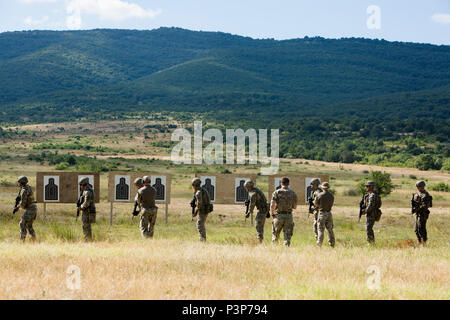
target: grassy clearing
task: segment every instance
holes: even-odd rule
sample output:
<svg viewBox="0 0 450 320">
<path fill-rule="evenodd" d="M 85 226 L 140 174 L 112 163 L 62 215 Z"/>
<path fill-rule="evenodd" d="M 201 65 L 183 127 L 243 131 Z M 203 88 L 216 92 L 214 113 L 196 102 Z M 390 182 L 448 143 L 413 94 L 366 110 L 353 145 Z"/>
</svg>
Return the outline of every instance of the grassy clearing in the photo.
<svg viewBox="0 0 450 320">
<path fill-rule="evenodd" d="M 232 206 L 218 206 L 218 211 L 208 219 L 208 244 L 197 243 L 195 223 L 191 223 L 187 210 L 178 204 L 170 207 L 170 223 L 165 225 L 163 214 L 159 216 L 154 240 L 147 241 L 140 238 L 137 219 L 133 222 L 126 211 L 118 210 L 113 227 L 109 226 L 106 211 L 101 209 L 99 223 L 94 226 L 95 243 L 82 243 L 81 223 L 76 223 L 72 212 L 49 213 L 44 221 L 42 217 L 34 224 L 40 240 L 35 244 L 21 244 L 18 239 L 18 219 L 12 220 L 4 213 L 1 218 L 0 248 L 2 275 L 0 279 L 0 299 L 449 299 L 450 269 L 449 226 L 447 210 L 434 210 L 429 226 L 430 242 L 428 248 L 416 248 L 411 218 L 401 209 L 389 209 L 376 228 L 377 245 L 374 249 L 366 246 L 364 224 L 356 222 L 356 214 L 346 207 L 335 209 L 337 247 L 334 251 L 325 245 L 322 249 L 315 248 L 312 230 L 312 220 L 306 217 L 306 206 L 298 210 L 292 247 L 287 249 L 280 245 L 270 245 L 270 223 L 267 222 L 265 243 L 261 246 L 256 243 L 254 229 L 243 221 L 242 214 Z M 67 267 L 75 265 L 81 269 L 82 289 L 73 291 L 66 287 Z M 369 277 L 367 271 L 370 266 L 376 266 L 381 271 L 380 290 L 369 290 L 366 283 Z"/>
<path fill-rule="evenodd" d="M 337 243 L 336 249 L 332 250 L 325 245 L 321 250 L 316 248 L 312 228 L 312 217 L 307 218 L 307 206 L 300 206 L 295 215 L 295 227 L 292 247 L 288 249 L 270 244 L 270 221 L 266 225 L 266 238 L 263 246 L 257 245 L 255 229 L 243 220 L 244 207 L 217 205 L 207 222 L 208 244 L 198 244 L 195 223 L 191 223 L 189 202 L 191 198 L 190 180 L 196 172 L 259 173 L 259 166 L 174 166 L 162 159 L 168 155 L 162 150 L 157 153 L 140 131 L 130 138 L 128 132 L 135 127 L 135 122 L 93 124 L 64 124 L 65 130 L 58 130 L 59 125 L 35 125 L 24 129 L 37 133 L 29 142 L 7 141 L 0 148 L 10 156 L 27 154 L 35 144 L 45 141 L 65 143 L 81 130 L 92 145 L 118 149 L 118 141 L 126 141 L 126 147 L 144 150 L 144 154 L 132 154 L 121 156 L 121 170 L 165 172 L 173 174 L 172 203 L 169 208 L 169 224 L 165 224 L 163 207 L 159 212 L 154 241 L 145 241 L 139 236 L 138 219 L 131 220 L 132 205 L 116 204 L 114 211 L 114 226 L 109 226 L 109 204 L 105 202 L 107 198 L 107 174 L 102 173 L 98 223 L 93 227 L 95 242 L 87 244 L 82 242 L 81 221 L 75 222 L 75 205 L 48 205 L 45 217 L 41 206 L 39 216 L 35 224 L 38 240 L 36 244 L 21 244 L 19 240 L 19 214 L 11 220 L 12 205 L 17 194 L 15 179 L 25 173 L 35 186 L 35 173 L 39 171 L 53 171 L 54 167 L 41 163 L 7 160 L 0 161 L 0 239 L 0 299 L 450 299 L 450 246 L 449 193 L 433 191 L 434 203 L 428 227 L 430 242 L 427 248 L 416 248 L 409 202 L 416 179 L 425 179 L 431 186 L 440 182 L 450 184 L 450 175 L 439 171 L 424 172 L 414 169 L 329 163 L 300 159 L 282 160 L 280 173 L 330 174 L 332 187 L 336 192 L 336 204 L 333 210 Z M 373 249 L 366 245 L 364 222 L 357 222 L 359 196 L 351 192 L 370 170 L 379 170 L 391 173 L 395 191 L 383 200 L 383 218 L 375 227 L 377 244 Z M 73 291 L 67 288 L 67 267 L 75 265 L 81 269 L 81 289 Z M 376 266 L 380 271 L 380 290 L 369 290 L 367 285 L 369 266 Z M 76 154 L 88 154 L 102 159 L 115 156 L 77 150 Z M 257 185 L 267 192 L 267 177 L 258 177 Z M 149 164 L 141 163 L 136 159 L 159 159 Z M 104 135 L 95 135 L 98 129 Z"/>
</svg>

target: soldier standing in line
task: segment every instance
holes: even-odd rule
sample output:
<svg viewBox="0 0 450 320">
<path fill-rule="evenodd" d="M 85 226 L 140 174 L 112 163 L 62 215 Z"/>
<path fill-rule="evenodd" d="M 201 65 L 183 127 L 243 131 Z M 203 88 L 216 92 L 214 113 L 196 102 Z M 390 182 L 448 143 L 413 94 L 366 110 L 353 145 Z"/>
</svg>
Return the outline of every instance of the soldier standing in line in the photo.
<svg viewBox="0 0 450 320">
<path fill-rule="evenodd" d="M 200 241 L 205 242 L 206 240 L 206 228 L 205 226 L 208 215 L 211 211 L 211 204 L 209 195 L 206 189 L 201 186 L 201 181 L 199 178 L 195 178 L 192 182 L 192 186 L 194 191 L 195 208 L 193 217 L 197 217 L 197 227 L 199 234 Z"/>
<path fill-rule="evenodd" d="M 89 183 L 89 178 L 84 178 L 79 181 L 80 187 L 82 191 L 79 201 L 80 206 L 79 208 L 82 212 L 82 226 L 84 238 L 85 241 L 89 241 L 92 240 L 92 224 L 96 222 L 95 194 L 92 187 Z"/>
<path fill-rule="evenodd" d="M 315 198 L 322 190 L 319 186 L 321 182 L 320 179 L 316 178 L 312 180 L 311 180 L 310 184 L 311 188 L 310 194 L 308 195 L 309 199 L 308 200 L 310 204 L 309 213 L 310 214 L 314 213 L 314 223 L 313 228 L 314 226 L 314 232 L 316 240 L 318 239 L 318 211 L 314 206 L 314 202 Z"/>
<path fill-rule="evenodd" d="M 324 182 L 321 187 L 324 190 L 321 192 L 316 194 L 314 202 L 314 206 L 317 208 L 318 214 L 318 218 L 317 222 L 318 226 L 318 230 L 317 245 L 321 248 L 324 238 L 324 230 L 326 229 L 328 233 L 328 238 L 330 246 L 334 248 L 335 244 L 335 238 L 333 230 L 333 219 L 331 210 L 334 203 L 334 198 L 333 194 L 329 191 L 330 185 L 328 182 Z"/>
<path fill-rule="evenodd" d="M 416 185 L 418 192 L 415 194 L 413 194 L 412 203 L 412 214 L 415 214 L 415 231 L 419 244 L 425 246 L 428 239 L 427 234 L 426 224 L 429 217 L 430 212 L 429 210 L 432 206 L 432 197 L 425 189 L 426 185 L 424 181 L 417 181 Z"/>
<path fill-rule="evenodd" d="M 36 236 L 35 231 L 33 227 L 33 223 L 37 216 L 37 209 L 36 202 L 34 199 L 34 195 L 31 186 L 28 185 L 28 178 L 24 176 L 18 178 L 18 185 L 20 188 L 20 190 L 13 213 L 15 213 L 20 210 L 20 208 L 24 209 L 25 211 L 22 217 L 19 225 L 21 232 L 21 239 L 23 242 L 26 240 L 27 230 L 30 235 L 33 242 L 36 240 Z"/>
<path fill-rule="evenodd" d="M 289 178 L 285 177 L 281 179 L 281 188 L 273 192 L 272 199 L 270 209 L 271 215 L 274 219 L 272 223 L 272 242 L 274 243 L 278 242 L 279 237 L 282 230 L 284 231 L 284 246 L 290 246 L 291 238 L 293 234 L 294 224 L 292 213 L 293 210 L 297 208 L 298 200 L 297 196 L 295 192 L 289 188 L 289 182 L 290 184 Z M 276 210 L 276 214 L 274 213 Z"/>
<path fill-rule="evenodd" d="M 380 208 L 382 203 L 380 196 L 374 191 L 376 184 L 374 181 L 368 181 L 365 185 L 366 190 L 366 194 L 364 195 L 363 200 L 362 207 L 363 211 L 362 213 L 366 215 L 366 223 L 367 241 L 371 244 L 375 244 L 375 238 L 373 229 L 375 222 L 380 220 L 381 216 L 381 212 Z"/>
<path fill-rule="evenodd" d="M 151 178 L 146 175 L 143 179 L 144 186 L 138 190 L 137 200 L 139 206 L 140 204 L 141 212 L 140 227 L 141 233 L 144 238 L 153 238 L 154 234 L 154 227 L 156 222 L 157 216 L 158 207 L 156 205 L 156 194 L 157 192 L 155 188 L 151 186 Z"/>
<path fill-rule="evenodd" d="M 254 182 L 250 180 L 247 180 L 244 185 L 249 195 L 248 197 L 249 209 L 247 213 L 246 218 L 247 218 L 253 213 L 255 206 L 258 210 L 255 221 L 256 221 L 256 228 L 258 241 L 262 244 L 264 237 L 264 229 L 266 218 L 270 218 L 269 210 L 269 206 L 267 202 L 266 198 L 263 192 L 259 189 L 254 186 Z"/>
</svg>

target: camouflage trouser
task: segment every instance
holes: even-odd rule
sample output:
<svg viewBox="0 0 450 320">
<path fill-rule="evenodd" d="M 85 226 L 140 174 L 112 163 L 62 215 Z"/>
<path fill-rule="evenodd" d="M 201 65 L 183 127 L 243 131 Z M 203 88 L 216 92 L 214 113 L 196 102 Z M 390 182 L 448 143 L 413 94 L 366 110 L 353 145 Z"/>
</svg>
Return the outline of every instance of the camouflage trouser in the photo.
<svg viewBox="0 0 450 320">
<path fill-rule="evenodd" d="M 208 215 L 208 213 L 204 212 L 199 212 L 197 216 L 197 229 L 199 233 L 200 242 L 201 241 L 206 241 L 206 229 L 205 225 Z"/>
<path fill-rule="evenodd" d="M 91 240 L 92 238 L 92 233 L 91 222 L 89 218 L 89 209 L 87 210 L 83 210 L 82 213 L 82 226 L 84 238 L 84 240 Z"/>
<path fill-rule="evenodd" d="M 417 238 L 419 242 L 425 242 L 428 240 L 427 235 L 426 225 L 429 215 L 428 213 L 420 213 L 415 215 L 415 231 Z"/>
<path fill-rule="evenodd" d="M 257 237 L 260 242 L 262 242 L 264 238 L 264 230 L 266 219 L 266 214 L 259 212 L 258 212 L 255 219 L 256 223 L 256 225 Z"/>
<path fill-rule="evenodd" d="M 157 216 L 157 207 L 150 209 L 142 209 L 141 211 L 140 226 L 141 235 L 145 238 L 152 238 L 154 234 L 154 227 L 156 222 Z"/>
<path fill-rule="evenodd" d="M 316 211 L 314 211 L 314 232 L 316 240 L 318 239 L 318 212 Z"/>
<path fill-rule="evenodd" d="M 21 240 L 25 240 L 27 233 L 27 231 L 34 240 L 36 237 L 35 232 L 33 226 L 33 222 L 35 221 L 37 214 L 37 209 L 35 205 L 34 207 L 28 208 L 23 215 L 19 224 L 21 232 Z"/>
<path fill-rule="evenodd" d="M 366 222 L 366 226 L 367 240 L 369 243 L 373 243 L 375 242 L 375 238 L 373 228 L 376 220 L 374 216 L 375 215 L 367 214 L 366 218 L 367 218 Z"/>
<path fill-rule="evenodd" d="M 318 222 L 317 220 L 318 230 L 317 245 L 320 246 L 322 245 L 324 238 L 324 233 L 325 229 L 327 230 L 328 234 L 328 240 L 331 247 L 334 247 L 335 243 L 335 238 L 333 230 L 333 220 L 332 213 L 330 212 L 320 212 L 318 215 Z"/>
<path fill-rule="evenodd" d="M 277 214 L 274 219 L 272 223 L 272 241 L 273 243 L 278 242 L 279 237 L 282 230 L 284 231 L 284 243 L 286 246 L 290 246 L 291 238 L 293 234 L 294 227 L 294 223 L 292 214 Z"/>
</svg>

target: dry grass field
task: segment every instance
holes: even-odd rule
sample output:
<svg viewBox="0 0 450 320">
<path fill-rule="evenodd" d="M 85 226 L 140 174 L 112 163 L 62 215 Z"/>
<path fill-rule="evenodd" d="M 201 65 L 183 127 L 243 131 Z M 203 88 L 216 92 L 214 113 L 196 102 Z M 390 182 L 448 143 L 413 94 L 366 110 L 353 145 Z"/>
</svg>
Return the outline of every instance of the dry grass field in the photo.
<svg viewBox="0 0 450 320">
<path fill-rule="evenodd" d="M 18 189 L 14 184 L 17 176 L 24 174 L 30 177 L 34 187 L 36 171 L 54 171 L 54 166 L 28 161 L 21 156 L 46 139 L 53 142 L 70 140 L 82 124 L 66 127 L 63 133 L 54 125 L 31 126 L 26 130 L 35 130 L 36 136 L 20 142 L 16 140 L 6 141 L 0 149 L 2 153 L 17 154 L 19 161 L 10 158 L 0 162 L 0 299 L 445 299 L 450 299 L 450 196 L 444 192 L 432 192 L 434 203 L 428 226 L 430 241 L 426 248 L 416 247 L 409 202 L 416 179 L 425 179 L 430 186 L 440 182 L 450 183 L 450 175 L 439 171 L 422 172 L 415 169 L 387 168 L 319 162 L 299 159 L 282 161 L 280 173 L 330 174 L 332 187 L 336 192 L 336 204 L 333 210 L 337 243 L 335 250 L 325 244 L 321 250 L 315 246 L 312 228 L 312 217 L 308 218 L 306 206 L 300 206 L 295 213 L 295 228 L 291 248 L 270 244 L 271 222 L 266 223 L 266 238 L 263 245 L 257 245 L 255 229 L 244 218 L 244 206 L 218 205 L 207 221 L 208 243 L 198 243 L 195 223 L 191 222 L 189 202 L 192 195 L 189 183 L 196 172 L 215 172 L 223 170 L 224 166 L 197 167 L 193 166 L 175 166 L 164 160 L 157 160 L 150 165 L 134 159 L 164 159 L 168 154 L 166 149 L 157 149 L 136 138 L 140 133 L 129 139 L 134 143 L 148 146 L 146 153 L 128 152 L 120 157 L 121 166 L 129 170 L 170 172 L 173 176 L 172 203 L 169 207 L 169 223 L 165 224 L 164 209 L 160 208 L 154 240 L 142 240 L 139 234 L 138 221 L 131 219 L 132 205 L 116 204 L 114 210 L 113 225 L 109 226 L 109 205 L 106 201 L 107 173 L 101 175 L 101 202 L 98 206 L 98 222 L 94 227 L 95 242 L 82 243 L 81 222 L 75 222 L 75 205 L 48 205 L 45 217 L 41 205 L 35 227 L 38 237 L 37 243 L 21 243 L 19 239 L 19 214 L 11 219 L 11 209 Z M 395 188 L 391 195 L 383 199 L 383 218 L 375 226 L 376 247 L 368 247 L 365 240 L 365 224 L 357 221 L 359 196 L 349 193 L 370 170 L 379 170 L 391 173 Z M 95 136 L 89 127 L 85 137 L 93 145 L 103 145 L 102 139 L 111 142 L 130 135 L 120 131 Z M 225 168 L 232 172 L 258 173 L 258 166 L 231 166 Z M 74 152 L 105 159 L 117 156 L 113 153 L 97 153 L 79 150 Z M 71 266 L 80 271 L 80 287 L 71 286 L 74 275 L 69 273 Z M 266 178 L 259 175 L 257 185 L 267 192 Z M 121 143 L 114 148 L 133 148 L 127 143 Z M 101 126 L 111 127 L 114 123 Z"/>
</svg>

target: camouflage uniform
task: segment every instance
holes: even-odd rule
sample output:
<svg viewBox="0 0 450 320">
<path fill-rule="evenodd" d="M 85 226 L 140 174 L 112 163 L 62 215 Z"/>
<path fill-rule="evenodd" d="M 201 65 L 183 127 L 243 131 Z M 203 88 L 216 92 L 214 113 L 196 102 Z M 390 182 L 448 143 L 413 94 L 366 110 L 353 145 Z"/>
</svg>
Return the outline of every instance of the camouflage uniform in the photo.
<svg viewBox="0 0 450 320">
<path fill-rule="evenodd" d="M 380 206 L 381 208 L 381 198 L 377 193 L 373 192 L 369 192 L 364 195 L 363 204 L 364 212 L 366 215 L 366 224 L 367 240 L 370 244 L 375 242 L 375 238 L 374 234 L 373 227 L 376 221 L 378 221 L 381 215 Z"/>
<path fill-rule="evenodd" d="M 276 205 L 276 214 L 274 219 L 272 223 L 272 243 L 278 242 L 279 237 L 282 230 L 284 231 L 284 244 L 289 247 L 291 239 L 293 234 L 294 224 L 292 213 L 293 208 L 297 205 L 298 201 L 297 195 L 294 191 L 287 187 L 282 187 L 274 192 L 272 196 L 272 200 Z"/>
<path fill-rule="evenodd" d="M 427 221 L 430 213 L 429 208 L 432 207 L 432 198 L 427 191 L 424 190 L 424 192 L 417 192 L 414 196 L 414 200 L 416 204 L 414 209 L 415 217 L 415 231 L 417 238 L 419 242 L 425 242 L 428 240 L 426 226 Z"/>
<path fill-rule="evenodd" d="M 205 224 L 209 213 L 210 199 L 209 195 L 206 189 L 202 187 L 200 189 L 194 192 L 194 196 L 197 209 L 198 207 L 197 224 L 197 228 L 199 235 L 200 241 L 206 241 L 206 229 Z"/>
<path fill-rule="evenodd" d="M 269 209 L 266 198 L 264 194 L 259 188 L 253 187 L 249 192 L 249 199 L 250 203 L 249 208 L 249 214 L 253 214 L 255 206 L 258 210 L 255 221 L 256 221 L 256 225 L 257 237 L 260 242 L 262 242 L 264 238 L 264 228 L 267 216 Z"/>
<path fill-rule="evenodd" d="M 97 222 L 95 217 L 96 213 L 95 200 L 95 194 L 92 188 L 89 185 L 82 193 L 79 200 L 81 205 L 80 206 L 82 213 L 82 226 L 84 238 L 86 240 L 92 240 L 92 229 L 91 224 Z"/>
<path fill-rule="evenodd" d="M 318 224 L 319 212 L 317 209 L 313 209 L 314 215 L 314 223 L 313 227 L 316 240 L 318 239 Z M 318 194 L 322 192 L 322 189 L 319 188 L 313 192 L 310 197 L 311 197 L 312 201 L 314 202 Z"/>
<path fill-rule="evenodd" d="M 324 192 L 316 193 L 314 204 L 317 207 L 318 217 L 317 223 L 318 227 L 317 245 L 320 246 L 322 245 L 324 237 L 324 230 L 327 229 L 330 247 L 334 247 L 335 243 L 335 238 L 333 230 L 333 219 L 331 211 L 332 207 L 334 203 L 334 197 L 332 193 L 327 190 L 322 191 Z"/>
<path fill-rule="evenodd" d="M 144 238 L 152 238 L 154 234 L 154 228 L 156 221 L 158 208 L 155 203 L 156 195 L 156 189 L 149 185 L 147 185 L 138 190 L 137 199 L 141 209 L 140 228 L 141 233 Z"/>
<path fill-rule="evenodd" d="M 37 214 L 37 209 L 36 202 L 34 199 L 34 195 L 32 189 L 29 185 L 25 185 L 21 187 L 20 197 L 20 201 L 19 206 L 25 210 L 20 222 L 21 238 L 22 240 L 26 240 L 27 230 L 33 240 L 36 238 L 35 232 L 33 226 L 33 222 L 35 221 Z"/>
</svg>

